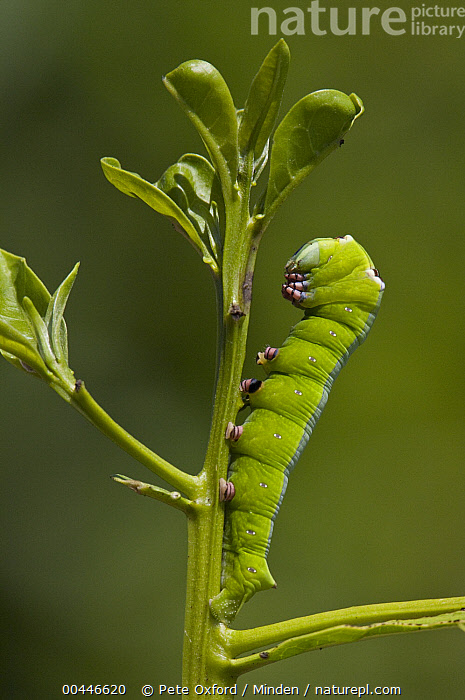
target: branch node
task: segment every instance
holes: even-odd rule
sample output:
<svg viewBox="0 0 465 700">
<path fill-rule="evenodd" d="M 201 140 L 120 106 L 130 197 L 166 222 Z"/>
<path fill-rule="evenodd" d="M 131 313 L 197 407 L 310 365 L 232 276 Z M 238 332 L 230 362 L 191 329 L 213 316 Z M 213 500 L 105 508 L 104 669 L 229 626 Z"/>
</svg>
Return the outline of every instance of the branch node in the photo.
<svg viewBox="0 0 465 700">
<path fill-rule="evenodd" d="M 245 313 L 237 302 L 233 302 L 235 303 L 232 303 L 228 311 L 229 315 L 236 321 L 238 321 L 247 314 L 245 314 Z"/>
</svg>

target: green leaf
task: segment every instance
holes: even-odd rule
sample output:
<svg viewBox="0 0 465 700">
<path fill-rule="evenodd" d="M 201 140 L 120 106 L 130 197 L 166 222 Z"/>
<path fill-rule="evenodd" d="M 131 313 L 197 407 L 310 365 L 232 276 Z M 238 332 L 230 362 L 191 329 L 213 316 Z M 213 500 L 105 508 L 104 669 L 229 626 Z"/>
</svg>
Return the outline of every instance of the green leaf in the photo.
<svg viewBox="0 0 465 700">
<path fill-rule="evenodd" d="M 0 350 L 5 359 L 24 371 L 33 371 L 46 377 L 50 375 L 39 353 L 36 335 L 31 321 L 22 304 L 25 295 L 33 299 L 37 307 L 45 316 L 50 298 L 49 292 L 40 280 L 28 266 L 24 258 L 12 254 L 0 249 Z"/>
<path fill-rule="evenodd" d="M 201 156 L 194 154 L 185 154 L 174 164 L 168 168 L 156 184 L 156 186 L 171 198 L 190 220 L 207 248 L 211 250 L 216 260 L 218 260 L 222 245 L 220 231 L 219 206 L 223 212 L 224 206 L 222 195 L 217 176 L 210 162 Z"/>
<path fill-rule="evenodd" d="M 35 334 L 40 354 L 49 368 L 52 368 L 56 361 L 51 345 L 49 334 L 44 320 L 35 307 L 31 299 L 27 296 L 22 299 L 23 306 L 31 321 Z"/>
<path fill-rule="evenodd" d="M 41 376 L 45 379 L 51 379 L 53 375 L 47 368 L 39 354 L 38 349 L 34 344 L 30 342 L 18 331 L 12 325 L 0 318 L 0 352 L 4 358 L 19 369 Z"/>
<path fill-rule="evenodd" d="M 179 206 L 155 184 L 151 184 L 136 173 L 122 169 L 119 161 L 114 158 L 107 157 L 100 160 L 104 174 L 111 183 L 121 191 L 130 196 L 139 198 L 157 212 L 166 216 L 170 219 L 176 230 L 186 236 L 201 254 L 204 261 L 211 266 L 214 271 L 218 270 L 217 263 L 212 254 L 207 248 L 193 224 Z"/>
<path fill-rule="evenodd" d="M 215 67 L 205 61 L 193 59 L 184 63 L 166 75 L 163 81 L 166 87 L 179 103 L 198 131 L 205 145 L 222 184 L 225 199 L 232 199 L 234 195 L 234 184 L 237 178 L 238 160 L 238 134 L 236 112 L 227 84 Z"/>
<path fill-rule="evenodd" d="M 67 302 L 79 269 L 79 263 L 77 263 L 71 272 L 57 289 L 50 301 L 47 311 L 45 322 L 46 326 L 49 327 L 50 337 L 53 351 L 58 362 L 68 364 L 68 354 L 67 331 L 65 321 L 63 316 Z"/>
<path fill-rule="evenodd" d="M 320 90 L 303 98 L 293 106 L 277 128 L 274 136 L 270 160 L 270 175 L 265 202 L 264 213 L 265 217 L 271 217 L 294 188 L 328 155 L 338 146 L 345 133 L 350 129 L 355 119 L 363 113 L 363 106 L 359 98 L 353 94 L 349 96 L 335 90 Z"/>
<path fill-rule="evenodd" d="M 272 49 L 266 57 L 252 83 L 242 116 L 239 131 L 239 147 L 241 153 L 253 151 L 255 160 L 259 159 L 265 149 L 275 124 L 281 101 L 288 70 L 290 57 L 289 48 L 282 38 Z"/>
<path fill-rule="evenodd" d="M 28 266 L 25 259 L 0 249 L 0 316 L 9 322 L 14 322 L 14 327 L 31 340 L 35 339 L 26 314 L 22 309 L 20 303 L 25 296 L 33 299 L 36 307 L 41 314 L 45 315 L 51 295 L 41 281 Z"/>
<path fill-rule="evenodd" d="M 67 363 L 67 335 L 63 315 L 64 308 L 77 272 L 77 265 L 52 297 L 41 281 L 28 266 L 25 259 L 0 249 L 0 353 L 10 362 L 20 369 L 38 375 L 54 388 L 59 393 L 67 398 L 74 388 L 74 376 Z"/>
</svg>

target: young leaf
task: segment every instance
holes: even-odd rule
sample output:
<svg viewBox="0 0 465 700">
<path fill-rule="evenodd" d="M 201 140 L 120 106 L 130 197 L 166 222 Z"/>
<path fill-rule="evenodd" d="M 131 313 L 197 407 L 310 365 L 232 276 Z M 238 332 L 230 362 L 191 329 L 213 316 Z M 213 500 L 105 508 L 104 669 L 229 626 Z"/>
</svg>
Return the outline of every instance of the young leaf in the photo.
<svg viewBox="0 0 465 700">
<path fill-rule="evenodd" d="M 233 187 L 237 177 L 238 159 L 238 137 L 236 112 L 230 92 L 224 79 L 214 66 L 203 60 L 191 60 L 184 63 L 166 75 L 163 81 L 166 87 L 179 103 L 198 131 L 205 145 L 220 179 L 225 197 L 234 198 Z"/>
<path fill-rule="evenodd" d="M 35 307 L 31 299 L 27 296 L 22 299 L 23 306 L 31 321 L 37 341 L 39 351 L 47 366 L 52 369 L 56 361 L 51 345 L 50 339 L 47 328 L 43 319 Z"/>
<path fill-rule="evenodd" d="M 71 272 L 57 289 L 50 301 L 45 320 L 45 323 L 49 330 L 51 342 L 54 354 L 59 363 L 68 364 L 68 354 L 67 331 L 63 314 L 79 268 L 79 263 L 77 263 Z"/>
<path fill-rule="evenodd" d="M 41 314 L 45 315 L 51 295 L 41 281 L 29 267 L 25 259 L 0 249 L 0 314 L 8 319 L 15 318 L 15 326 L 32 338 L 31 330 L 28 322 L 20 307 L 20 303 L 25 295 L 33 299 L 36 307 Z"/>
<path fill-rule="evenodd" d="M 220 226 L 218 204 L 224 209 L 221 190 L 216 174 L 210 162 L 201 156 L 194 154 L 185 154 L 174 164 L 168 168 L 156 184 L 158 188 L 167 194 L 182 210 L 191 221 L 207 248 L 211 248 L 217 261 L 221 249 Z"/>
<path fill-rule="evenodd" d="M 77 265 L 52 298 L 41 281 L 27 265 L 24 259 L 0 249 L 0 351 L 6 359 L 20 369 L 40 376 L 66 399 L 74 387 L 74 376 L 67 364 L 67 347 L 66 328 L 63 317 L 64 307 L 77 271 Z M 48 327 L 49 323 L 52 329 L 51 334 Z"/>
<path fill-rule="evenodd" d="M 266 146 L 274 127 L 281 101 L 288 70 L 290 57 L 289 48 L 282 38 L 269 52 L 252 83 L 242 116 L 239 131 L 239 148 L 241 153 L 253 151 L 255 160 L 259 159 Z"/>
<path fill-rule="evenodd" d="M 23 335 L 12 325 L 0 317 L 0 353 L 4 358 L 19 369 L 41 376 L 46 380 L 51 379 L 53 376 L 46 366 L 39 354 L 37 346 Z"/>
<path fill-rule="evenodd" d="M 35 274 L 27 265 L 25 259 L 0 249 L 0 350 L 5 359 L 24 371 L 33 370 L 38 373 L 47 376 L 49 372 L 39 354 L 36 336 L 30 320 L 23 307 L 22 302 L 25 296 L 33 298 L 37 307 L 45 314 L 50 297 L 49 292 Z"/>
<path fill-rule="evenodd" d="M 263 215 L 271 217 L 294 188 L 331 152 L 339 145 L 343 136 L 351 127 L 355 119 L 363 113 L 363 105 L 355 94 L 348 96 L 336 90 L 320 90 L 303 98 L 293 106 L 277 128 L 274 136 L 270 159 L 270 174 Z"/>
<path fill-rule="evenodd" d="M 184 234 L 201 254 L 204 262 L 210 265 L 216 273 L 218 269 L 216 261 L 200 237 L 196 229 L 183 211 L 171 198 L 155 185 L 150 183 L 137 174 L 122 169 L 119 161 L 113 158 L 107 157 L 101 159 L 102 168 L 105 175 L 110 182 L 121 191 L 130 196 L 139 198 L 157 212 L 167 216 L 172 222 L 176 230 Z"/>
</svg>

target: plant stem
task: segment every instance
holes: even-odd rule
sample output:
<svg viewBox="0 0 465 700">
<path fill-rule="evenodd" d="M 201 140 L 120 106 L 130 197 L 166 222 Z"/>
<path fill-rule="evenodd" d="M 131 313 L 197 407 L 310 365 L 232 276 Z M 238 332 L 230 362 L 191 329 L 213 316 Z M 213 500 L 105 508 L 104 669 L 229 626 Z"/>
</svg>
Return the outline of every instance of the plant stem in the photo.
<svg viewBox="0 0 465 700">
<path fill-rule="evenodd" d="M 251 162 L 247 161 L 234 200 L 227 205 L 225 240 L 223 255 L 222 287 L 217 287 L 220 329 L 220 348 L 217 381 L 209 442 L 203 468 L 199 476 L 200 491 L 195 512 L 189 516 L 188 537 L 188 561 L 183 672 L 183 684 L 191 689 L 198 683 L 206 685 L 216 682 L 224 686 L 228 684 L 228 666 L 225 662 L 221 636 L 217 634 L 218 624 L 210 614 L 209 600 L 220 592 L 224 508 L 218 497 L 219 478 L 226 478 L 229 459 L 229 451 L 225 436 L 225 429 L 229 421 L 234 421 L 237 413 L 238 391 L 245 356 L 249 315 L 243 309 L 248 309 L 251 289 L 244 300 L 244 282 L 249 254 L 248 233 L 250 184 L 252 175 Z"/>
<path fill-rule="evenodd" d="M 219 669 L 211 656 L 212 634 L 217 624 L 210 615 L 209 600 L 220 591 L 222 539 L 224 510 L 218 501 L 218 478 L 226 476 L 229 457 L 229 451 L 224 436 L 225 427 L 229 420 L 234 420 L 237 406 L 237 387 L 240 377 L 245 351 L 248 317 L 236 322 L 230 317 L 225 321 L 223 351 L 218 374 L 218 381 L 209 444 L 203 470 L 199 476 L 201 483 L 201 495 L 197 500 L 197 511 L 188 518 L 188 561 L 183 674 L 183 685 L 193 688 L 197 683 L 208 684 L 219 681 Z"/>
<path fill-rule="evenodd" d="M 111 477 L 115 482 L 125 485 L 139 495 L 147 496 L 171 506 L 188 514 L 195 506 L 190 500 L 183 498 L 177 490 L 171 492 L 156 486 L 137 480 L 135 480 L 120 474 L 116 474 Z"/>
</svg>

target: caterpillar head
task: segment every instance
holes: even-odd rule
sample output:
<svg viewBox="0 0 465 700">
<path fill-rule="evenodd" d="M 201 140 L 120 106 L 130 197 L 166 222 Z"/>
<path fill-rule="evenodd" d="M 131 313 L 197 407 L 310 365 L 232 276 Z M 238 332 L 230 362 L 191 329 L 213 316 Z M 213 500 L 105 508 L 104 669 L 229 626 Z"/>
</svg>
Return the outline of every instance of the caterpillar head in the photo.
<svg viewBox="0 0 465 700">
<path fill-rule="evenodd" d="M 286 282 L 282 286 L 282 293 L 285 298 L 300 308 L 306 309 L 330 303 L 341 303 L 351 301 L 365 302 L 370 305 L 379 302 L 379 296 L 384 289 L 384 284 L 366 251 L 349 235 L 337 238 L 315 239 L 302 246 L 286 264 L 285 273 Z"/>
</svg>

